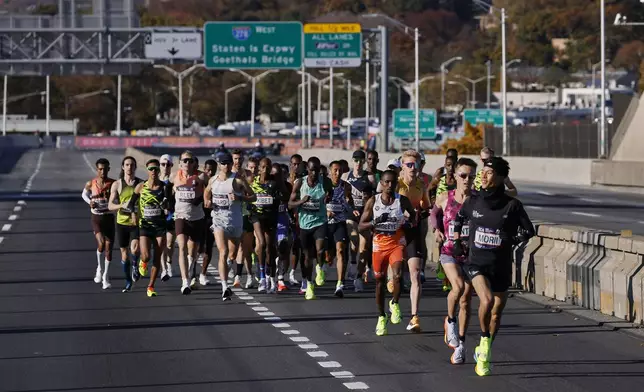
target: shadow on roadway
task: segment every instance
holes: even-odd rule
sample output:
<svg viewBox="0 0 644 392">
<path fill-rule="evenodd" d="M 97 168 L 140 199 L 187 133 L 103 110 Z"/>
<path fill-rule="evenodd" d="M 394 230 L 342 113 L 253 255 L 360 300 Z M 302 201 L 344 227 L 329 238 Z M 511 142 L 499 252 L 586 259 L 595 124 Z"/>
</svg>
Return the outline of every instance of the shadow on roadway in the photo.
<svg viewBox="0 0 644 392">
<path fill-rule="evenodd" d="M 0 174 L 7 174 L 13 171 L 17 163 L 26 152 L 29 151 L 29 148 L 0 147 Z"/>
</svg>

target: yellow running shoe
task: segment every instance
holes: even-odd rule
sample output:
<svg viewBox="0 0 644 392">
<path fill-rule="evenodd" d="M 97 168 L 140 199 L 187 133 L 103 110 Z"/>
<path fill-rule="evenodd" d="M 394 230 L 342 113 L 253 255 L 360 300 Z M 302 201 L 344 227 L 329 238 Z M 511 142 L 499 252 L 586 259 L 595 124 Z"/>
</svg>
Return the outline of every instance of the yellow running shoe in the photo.
<svg viewBox="0 0 644 392">
<path fill-rule="evenodd" d="M 315 283 L 319 286 L 323 286 L 325 283 L 325 271 L 319 266 L 321 265 L 316 265 L 316 274 Z"/>
<path fill-rule="evenodd" d="M 149 297 L 153 297 L 157 296 L 157 293 L 153 287 L 148 287 L 147 290 L 147 296 Z"/>
<path fill-rule="evenodd" d="M 437 279 L 442 280 L 446 279 L 446 275 L 444 271 L 441 263 L 438 263 L 436 271 L 437 277 Z"/>
<path fill-rule="evenodd" d="M 392 299 L 389 303 L 389 309 L 391 313 L 391 315 L 390 319 L 392 323 L 393 324 L 397 324 L 401 323 L 402 319 L 400 307 L 401 306 L 397 303 L 393 303 Z"/>
<path fill-rule="evenodd" d="M 316 297 L 314 291 L 314 287 L 312 283 L 310 282 L 309 282 L 306 289 L 305 295 L 305 299 L 308 300 L 312 300 L 316 299 Z"/>
<path fill-rule="evenodd" d="M 476 362 L 475 371 L 477 375 L 482 376 L 488 376 L 490 373 L 491 347 L 491 338 L 487 337 L 481 337 L 480 343 L 475 349 L 475 355 Z"/>
<path fill-rule="evenodd" d="M 389 279 L 387 283 L 387 289 L 389 293 L 393 294 L 394 290 L 394 283 L 393 279 Z"/>
<path fill-rule="evenodd" d="M 140 261 L 139 264 L 139 274 L 144 277 L 146 277 L 148 274 L 148 263 L 146 262 Z"/>
<path fill-rule="evenodd" d="M 386 316 L 379 316 L 376 328 L 376 335 L 379 336 L 383 336 L 387 335 L 387 320 Z"/>
<path fill-rule="evenodd" d="M 406 329 L 409 331 L 411 331 L 417 333 L 421 331 L 419 318 L 416 314 L 416 316 L 413 316 L 408 325 Z"/>
</svg>

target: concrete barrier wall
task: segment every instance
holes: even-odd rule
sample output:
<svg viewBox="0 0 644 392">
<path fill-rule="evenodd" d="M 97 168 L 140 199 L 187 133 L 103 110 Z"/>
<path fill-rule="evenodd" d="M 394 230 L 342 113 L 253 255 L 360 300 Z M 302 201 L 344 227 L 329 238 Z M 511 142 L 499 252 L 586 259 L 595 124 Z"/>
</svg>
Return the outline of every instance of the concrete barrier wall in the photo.
<svg viewBox="0 0 644 392">
<path fill-rule="evenodd" d="M 537 226 L 538 235 L 518 249 L 516 253 L 517 274 L 514 279 L 518 287 L 530 292 L 604 313 L 636 324 L 644 324 L 644 261 L 642 257 L 644 250 L 644 236 L 626 236 L 579 227 L 573 227 L 545 224 Z"/>
<path fill-rule="evenodd" d="M 626 161 L 593 161 L 591 166 L 591 180 L 592 184 L 597 184 L 614 186 L 633 187 L 644 187 L 644 176 L 641 175 L 644 170 L 644 162 Z"/>
<path fill-rule="evenodd" d="M 541 182 L 570 185 L 591 185 L 591 159 L 536 158 L 532 157 L 507 157 L 511 169 L 510 176 L 513 180 Z M 351 152 L 347 150 L 331 149 L 302 149 L 297 152 L 306 159 L 312 156 L 318 156 L 323 163 L 327 163 L 333 160 L 340 159 L 350 160 Z M 427 164 L 424 171 L 432 175 L 435 170 L 444 164 L 444 155 L 426 155 Z M 379 155 L 381 169 L 390 159 L 398 158 L 401 154 L 384 153 Z M 465 156 L 473 159 L 480 164 L 479 156 Z"/>
</svg>

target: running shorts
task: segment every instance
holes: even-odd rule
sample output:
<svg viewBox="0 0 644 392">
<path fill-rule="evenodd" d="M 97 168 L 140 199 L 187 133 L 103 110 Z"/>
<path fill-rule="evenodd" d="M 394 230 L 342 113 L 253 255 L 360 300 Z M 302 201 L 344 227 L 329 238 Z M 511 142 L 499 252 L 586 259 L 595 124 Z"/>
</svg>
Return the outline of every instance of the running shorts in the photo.
<svg viewBox="0 0 644 392">
<path fill-rule="evenodd" d="M 139 235 L 144 237 L 151 238 L 164 237 L 167 231 L 166 221 L 153 222 L 154 221 L 140 220 Z"/>
<path fill-rule="evenodd" d="M 397 246 L 387 249 L 372 252 L 372 269 L 375 277 L 378 278 L 386 275 L 387 273 L 388 267 L 396 263 L 404 261 L 405 251 L 405 245 L 397 245 Z"/>
<path fill-rule="evenodd" d="M 425 241 L 422 235 L 422 231 L 419 225 L 405 230 L 406 244 L 407 242 L 406 251 L 406 258 L 422 258 L 423 249 L 422 245 Z"/>
<path fill-rule="evenodd" d="M 181 235 L 185 235 L 189 239 L 196 243 L 202 243 L 205 232 L 205 218 L 192 221 L 181 219 L 175 219 L 175 230 L 177 236 Z"/>
<path fill-rule="evenodd" d="M 268 233 L 274 233 L 277 228 L 277 213 L 272 213 L 258 214 L 255 212 L 251 212 L 248 218 L 252 226 L 256 223 L 259 223 L 261 228 L 263 232 Z"/>
<path fill-rule="evenodd" d="M 135 240 L 138 240 L 140 235 L 138 226 L 129 226 L 123 225 L 116 223 L 116 235 L 119 245 L 119 247 L 124 249 L 130 247 L 130 243 Z"/>
<path fill-rule="evenodd" d="M 305 251 L 316 249 L 316 240 L 325 240 L 328 233 L 327 224 L 325 223 L 321 225 L 310 229 L 306 229 L 300 228 L 300 234 L 301 248 Z"/>
<path fill-rule="evenodd" d="M 512 263 L 503 263 L 501 264 L 481 266 L 469 263 L 463 264 L 463 269 L 466 279 L 471 282 L 474 277 L 481 275 L 487 278 L 490 284 L 491 291 L 494 293 L 503 293 L 507 291 L 511 285 L 512 277 Z"/>
<path fill-rule="evenodd" d="M 213 234 L 213 241 L 214 239 L 214 231 L 223 231 L 225 236 L 229 238 L 235 239 L 239 239 L 246 230 L 238 223 L 236 224 L 227 219 L 219 219 L 215 217 L 213 220 L 212 228 Z"/>
<path fill-rule="evenodd" d="M 336 243 L 340 242 L 344 243 L 348 240 L 349 236 L 348 235 L 348 231 L 346 222 L 337 222 L 339 223 L 328 224 L 328 234 L 327 238 L 332 240 Z M 335 249 L 335 246 L 332 247 Z"/>
<path fill-rule="evenodd" d="M 204 240 L 200 244 L 198 252 L 200 254 L 204 253 L 212 260 L 213 249 L 215 244 L 215 239 L 212 224 L 212 222 L 206 222 L 204 236 Z"/>
<path fill-rule="evenodd" d="M 115 236 L 115 214 L 105 214 L 103 215 L 91 214 L 91 223 L 94 234 L 100 233 L 108 240 L 113 243 Z"/>
<path fill-rule="evenodd" d="M 461 258 L 460 260 L 456 258 L 453 256 L 442 253 L 441 253 L 439 257 L 439 260 L 441 264 L 457 264 L 462 265 L 464 261 L 465 260 Z"/>
<path fill-rule="evenodd" d="M 250 222 L 249 215 L 244 215 L 243 218 L 242 224 L 242 228 L 244 233 L 254 233 L 254 229 L 252 223 Z"/>
<path fill-rule="evenodd" d="M 276 236 L 277 244 L 278 244 L 285 240 L 289 240 L 289 233 L 290 223 L 288 215 L 283 214 L 279 214 L 277 219 Z"/>
</svg>

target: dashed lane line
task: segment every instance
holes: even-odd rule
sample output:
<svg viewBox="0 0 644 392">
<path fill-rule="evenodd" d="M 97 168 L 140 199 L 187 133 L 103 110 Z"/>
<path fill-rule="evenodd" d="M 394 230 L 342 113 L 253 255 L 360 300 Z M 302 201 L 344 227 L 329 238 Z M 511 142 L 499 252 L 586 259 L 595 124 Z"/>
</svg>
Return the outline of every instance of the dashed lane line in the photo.
<svg viewBox="0 0 644 392">
<path fill-rule="evenodd" d="M 3 232 L 7 232 L 10 231 L 10 230 L 12 226 L 11 224 L 4 224 L 2 227 L 1 231 Z"/>
<path fill-rule="evenodd" d="M 588 213 L 582 212 L 572 211 L 571 214 L 581 216 L 589 217 L 593 217 L 598 218 L 596 217 L 601 217 L 601 215 L 592 213 Z"/>
<path fill-rule="evenodd" d="M 311 342 L 309 338 L 301 335 L 300 331 L 293 328 L 290 324 L 283 322 L 281 318 L 273 313 L 267 306 L 263 305 L 259 302 L 249 293 L 240 288 L 230 288 L 239 299 L 251 302 L 244 302 L 248 306 L 266 321 L 275 322 L 271 325 L 286 336 L 300 348 L 306 352 L 308 356 L 315 359 L 319 359 L 318 365 L 325 369 L 330 369 L 330 375 L 339 380 L 347 380 L 342 385 L 349 390 L 366 390 L 370 388 L 366 383 L 354 380 L 355 376 L 351 371 L 342 370 L 343 366 L 341 363 L 328 359 L 329 355 L 327 352 L 320 350 L 318 345 Z M 215 278 L 217 284 L 221 284 L 218 271 L 215 267 L 209 266 L 208 270 Z"/>
<path fill-rule="evenodd" d="M 9 216 L 8 219 L 10 221 L 15 221 L 18 217 L 17 215 L 13 214 Z"/>
</svg>

